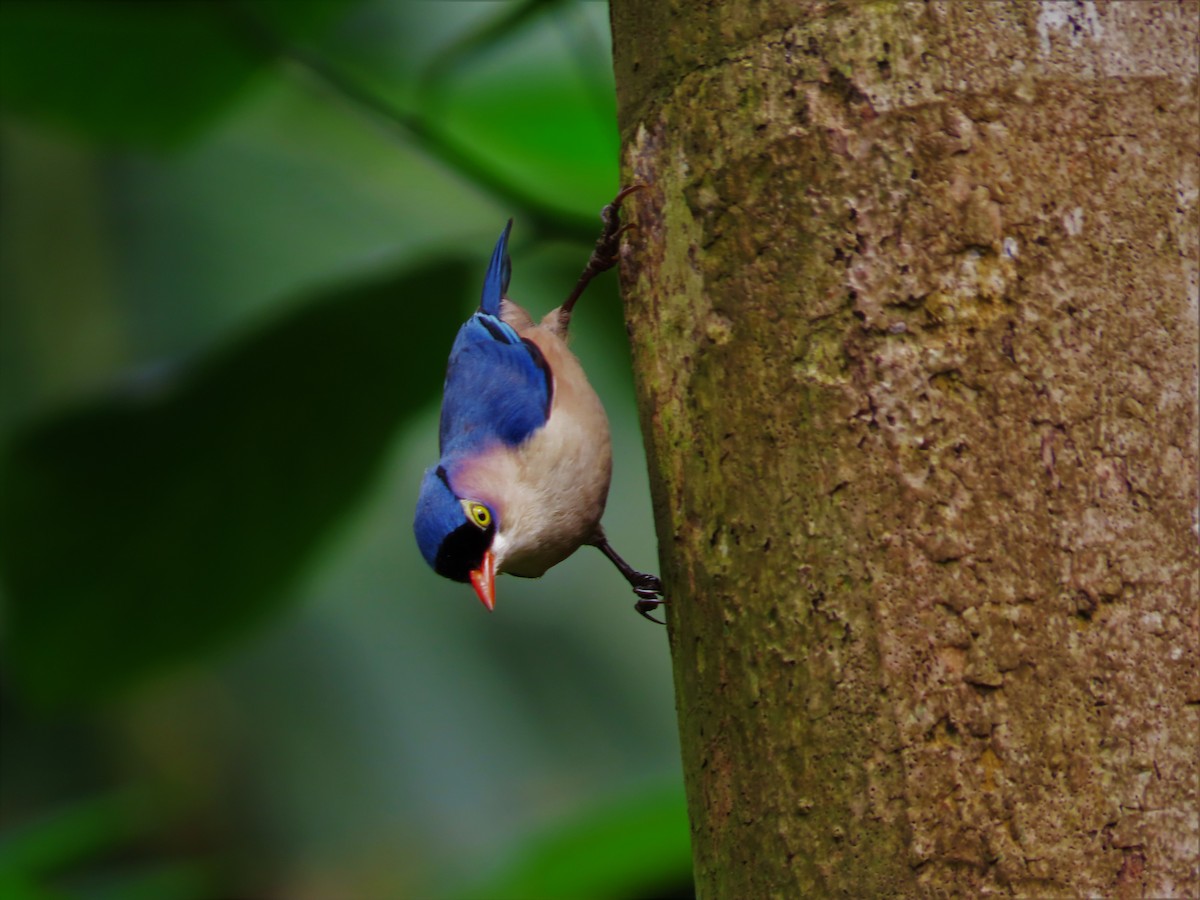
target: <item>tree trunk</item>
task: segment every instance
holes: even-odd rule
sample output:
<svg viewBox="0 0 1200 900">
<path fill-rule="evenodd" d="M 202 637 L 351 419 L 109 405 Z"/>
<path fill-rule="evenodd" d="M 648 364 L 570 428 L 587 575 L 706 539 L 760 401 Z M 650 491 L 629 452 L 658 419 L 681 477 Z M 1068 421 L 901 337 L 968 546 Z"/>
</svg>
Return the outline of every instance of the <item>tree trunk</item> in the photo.
<svg viewBox="0 0 1200 900">
<path fill-rule="evenodd" d="M 612 19 L 625 179 L 652 186 L 629 200 L 630 233 L 621 263 L 661 547 L 698 888 L 702 897 L 1070 895 L 1197 896 L 1198 582 L 1197 503 L 1197 21 L 1197 2 L 728 2 L 612 0 Z"/>
</svg>

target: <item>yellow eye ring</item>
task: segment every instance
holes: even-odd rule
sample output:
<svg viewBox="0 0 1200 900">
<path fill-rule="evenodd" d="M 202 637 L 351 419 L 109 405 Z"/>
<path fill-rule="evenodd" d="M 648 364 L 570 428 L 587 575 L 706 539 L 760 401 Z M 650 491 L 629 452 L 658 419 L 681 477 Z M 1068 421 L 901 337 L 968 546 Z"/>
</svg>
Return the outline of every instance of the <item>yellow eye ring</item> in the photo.
<svg viewBox="0 0 1200 900">
<path fill-rule="evenodd" d="M 489 509 L 484 505 L 476 502 L 468 501 L 463 501 L 463 505 L 469 519 L 478 527 L 482 529 L 488 528 L 492 522 L 492 515 Z"/>
</svg>

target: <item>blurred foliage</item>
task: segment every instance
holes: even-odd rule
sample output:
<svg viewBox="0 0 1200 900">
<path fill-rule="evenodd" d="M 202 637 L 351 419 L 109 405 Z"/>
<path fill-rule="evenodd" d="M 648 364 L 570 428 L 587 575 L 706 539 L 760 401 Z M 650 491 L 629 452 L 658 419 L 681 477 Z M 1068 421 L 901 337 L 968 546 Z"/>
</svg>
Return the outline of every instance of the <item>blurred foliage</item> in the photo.
<svg viewBox="0 0 1200 900">
<path fill-rule="evenodd" d="M 432 460 L 438 392 L 453 331 L 472 305 L 495 230 L 515 215 L 513 292 L 537 314 L 560 302 L 598 230 L 597 210 L 617 190 L 615 121 L 605 6 L 596 2 L 422 3 L 385 0 L 243 0 L 155 3 L 115 0 L 6 0 L 0 7 L 0 609 L 0 891 L 5 897 L 686 896 L 689 860 L 664 639 L 625 608 L 633 599 L 600 557 L 573 559 L 535 583 L 503 581 L 494 617 L 427 569 L 411 544 L 411 511 L 421 467 Z M 577 349 L 610 410 L 618 459 L 607 527 L 620 547 L 646 547 L 652 539 L 620 314 L 611 280 L 594 286 L 576 316 Z"/>
<path fill-rule="evenodd" d="M 6 110 L 67 127 L 85 137 L 167 147 L 195 136 L 273 60 L 275 51 L 247 25 L 247 15 L 258 16 L 269 30 L 285 38 L 302 38 L 320 30 L 355 0 L 247 0 L 243 3 L 176 0 L 170 3 L 145 3 L 126 0 L 8 0 L 0 6 L 0 39 L 4 41 L 0 62 L 0 102 Z"/>
<path fill-rule="evenodd" d="M 167 373 L 152 375 L 18 433 L 0 467 L 0 558 L 9 591 L 10 665 L 30 694 L 47 701 L 86 699 L 126 685 L 157 665 L 205 650 L 275 606 L 325 531 L 367 487 L 399 422 L 421 408 L 440 386 L 444 352 L 436 343 L 401 337 L 410 329 L 417 301 L 443 290 L 456 297 L 468 294 L 465 263 L 428 264 L 370 286 L 343 289 L 189 366 L 177 382 Z M 422 311 L 423 323 L 440 334 L 453 332 L 457 310 L 441 304 Z"/>
<path fill-rule="evenodd" d="M 510 897 L 534 900 L 562 897 L 632 897 L 645 895 L 649 887 L 656 896 L 667 897 L 681 888 L 678 870 L 663 862 L 689 858 L 690 846 L 685 799 L 681 786 L 665 791 L 651 792 L 596 809 L 580 820 L 564 823 L 544 835 L 531 839 L 520 856 L 501 872 L 462 894 L 465 898 Z M 653 853 L 631 852 L 631 844 L 636 841 L 653 848 Z"/>
<path fill-rule="evenodd" d="M 132 839 L 144 839 L 163 825 L 162 816 L 154 814 L 152 798 L 126 792 L 90 798 L 9 831 L 0 840 L 0 895 L 9 898 L 53 898 L 83 896 L 119 900 L 169 900 L 210 895 L 216 889 L 206 868 L 196 862 L 130 861 L 89 869 L 92 860 L 123 850 Z"/>
</svg>

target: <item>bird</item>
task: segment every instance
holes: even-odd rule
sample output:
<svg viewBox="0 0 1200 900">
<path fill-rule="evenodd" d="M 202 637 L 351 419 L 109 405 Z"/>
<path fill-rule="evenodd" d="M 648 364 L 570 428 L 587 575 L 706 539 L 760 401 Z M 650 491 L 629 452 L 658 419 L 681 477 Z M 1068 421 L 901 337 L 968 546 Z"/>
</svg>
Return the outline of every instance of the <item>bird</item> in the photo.
<svg viewBox="0 0 1200 900">
<path fill-rule="evenodd" d="M 497 574 L 536 578 L 586 544 L 598 548 L 616 567 L 638 596 L 633 608 L 646 619 L 664 624 L 649 613 L 665 603 L 660 578 L 634 569 L 611 547 L 601 523 L 611 479 L 612 453 L 606 412 L 566 340 L 573 307 L 592 278 L 616 264 L 620 236 L 632 226 L 619 223 L 621 201 L 645 185 L 635 184 L 622 189 L 601 212 L 603 228 L 583 272 L 566 302 L 537 322 L 507 295 L 512 271 L 507 245 L 514 220 L 509 219 L 494 247 L 484 281 L 479 307 L 461 327 L 449 353 L 439 425 L 439 459 L 422 477 L 414 519 L 414 532 L 421 554 L 436 573 L 458 582 L 469 582 L 487 610 L 494 610 Z"/>
</svg>

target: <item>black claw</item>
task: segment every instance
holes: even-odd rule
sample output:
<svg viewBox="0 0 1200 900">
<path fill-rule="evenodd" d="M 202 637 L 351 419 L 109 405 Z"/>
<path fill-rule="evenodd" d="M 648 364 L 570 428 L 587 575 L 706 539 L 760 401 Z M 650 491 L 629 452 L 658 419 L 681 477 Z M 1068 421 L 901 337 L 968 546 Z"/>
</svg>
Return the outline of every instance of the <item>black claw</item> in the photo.
<svg viewBox="0 0 1200 900">
<path fill-rule="evenodd" d="M 619 256 L 619 239 L 627 231 L 637 226 L 631 223 L 622 226 L 618 218 L 622 202 L 628 195 L 646 188 L 645 184 L 638 183 L 623 188 L 616 196 L 613 201 L 602 209 L 601 217 L 604 227 L 600 237 L 597 242 L 587 268 L 594 273 L 606 270 L 615 264 Z"/>
<path fill-rule="evenodd" d="M 650 574 L 635 572 L 630 581 L 635 593 L 642 599 L 658 601 L 660 596 L 663 592 L 663 585 L 658 577 Z"/>
<path fill-rule="evenodd" d="M 634 592 L 640 598 L 635 604 L 635 610 L 643 617 L 659 624 L 666 623 L 648 614 L 666 603 L 661 597 L 663 586 L 660 579 L 654 575 L 643 573 L 635 573 L 635 578 L 631 579 Z"/>
<path fill-rule="evenodd" d="M 644 599 L 636 602 L 634 607 L 635 611 L 648 620 L 664 626 L 665 622 L 648 614 L 660 605 L 664 605 L 665 601 L 658 599 Z"/>
<path fill-rule="evenodd" d="M 603 228 L 590 257 L 574 289 L 560 309 L 561 327 L 565 331 L 568 325 L 573 306 L 586 287 L 595 276 L 613 267 L 618 262 L 621 236 L 627 231 L 635 227 L 632 223 L 621 226 L 619 218 L 621 204 L 628 195 L 646 188 L 645 184 L 638 183 L 623 188 L 609 204 L 602 208 L 601 215 Z"/>
</svg>

